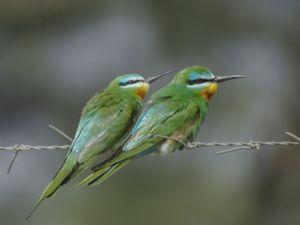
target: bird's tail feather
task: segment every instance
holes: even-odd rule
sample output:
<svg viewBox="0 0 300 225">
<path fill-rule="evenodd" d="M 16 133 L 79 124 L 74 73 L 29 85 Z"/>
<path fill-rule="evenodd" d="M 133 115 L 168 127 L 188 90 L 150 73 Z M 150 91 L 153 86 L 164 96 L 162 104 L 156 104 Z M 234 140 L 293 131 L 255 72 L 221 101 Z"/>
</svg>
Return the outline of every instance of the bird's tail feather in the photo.
<svg viewBox="0 0 300 225">
<path fill-rule="evenodd" d="M 42 196 L 38 201 L 34 207 L 27 216 L 26 219 L 26 220 L 30 219 L 33 214 L 45 199 L 46 198 L 42 198 Z"/>
<path fill-rule="evenodd" d="M 128 159 L 130 160 L 125 160 L 115 164 L 108 167 L 102 167 L 97 170 L 96 170 L 82 181 L 77 185 L 76 186 L 76 187 L 89 186 L 93 186 L 97 185 L 101 183 L 118 171 L 130 162 L 132 160 Z"/>
<path fill-rule="evenodd" d="M 45 199 L 51 197 L 57 190 L 60 186 L 66 183 L 69 179 L 69 178 L 79 165 L 78 164 L 76 155 L 71 153 L 67 157 L 61 167 L 51 181 L 44 190 L 41 195 L 40 198 L 35 206 L 26 218 L 29 219 L 32 215 Z"/>
<path fill-rule="evenodd" d="M 71 179 L 76 176 L 79 176 L 89 168 L 97 159 L 98 155 L 97 155 L 93 157 L 89 160 L 85 162 L 81 163 L 77 163 L 73 170 L 72 171 L 64 180 L 61 185 L 61 186 L 65 184 L 71 180 L 69 179 Z"/>
</svg>

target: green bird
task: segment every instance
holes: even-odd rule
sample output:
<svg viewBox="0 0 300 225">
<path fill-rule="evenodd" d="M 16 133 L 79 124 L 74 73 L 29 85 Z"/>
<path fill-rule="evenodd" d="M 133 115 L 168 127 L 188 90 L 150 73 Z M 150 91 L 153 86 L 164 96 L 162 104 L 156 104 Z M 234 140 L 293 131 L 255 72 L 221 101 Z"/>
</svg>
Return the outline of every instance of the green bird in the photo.
<svg viewBox="0 0 300 225">
<path fill-rule="evenodd" d="M 99 158 L 99 155 L 108 151 L 114 152 L 124 144 L 125 138 L 128 134 L 142 105 L 143 98 L 147 93 L 149 88 L 149 84 L 162 77 L 170 73 L 170 71 L 148 79 L 146 80 L 141 76 L 137 74 L 128 74 L 117 77 L 110 83 L 108 87 L 91 98 L 83 109 L 77 130 L 69 151 L 61 167 L 48 185 L 42 193 L 36 205 L 27 217 L 27 220 L 45 199 L 50 197 L 56 192 L 58 188 L 66 183 L 72 178 L 85 170 L 94 163 L 95 160 Z"/>
<path fill-rule="evenodd" d="M 111 160 L 95 168 L 91 174 L 81 182 L 78 186 L 88 185 L 92 186 L 102 182 L 127 164 L 132 160 L 149 154 L 155 152 L 164 153 L 168 153 L 184 147 L 182 143 L 193 141 L 197 134 L 201 125 L 207 114 L 208 108 L 208 102 L 218 89 L 218 83 L 228 80 L 245 77 L 240 75 L 225 76 L 225 77 L 216 76 L 205 67 L 197 66 L 193 66 L 184 69 L 176 74 L 172 82 L 152 95 L 145 108 L 131 131 L 127 140 L 119 154 Z M 171 137 L 167 140 L 165 137 Z"/>
</svg>

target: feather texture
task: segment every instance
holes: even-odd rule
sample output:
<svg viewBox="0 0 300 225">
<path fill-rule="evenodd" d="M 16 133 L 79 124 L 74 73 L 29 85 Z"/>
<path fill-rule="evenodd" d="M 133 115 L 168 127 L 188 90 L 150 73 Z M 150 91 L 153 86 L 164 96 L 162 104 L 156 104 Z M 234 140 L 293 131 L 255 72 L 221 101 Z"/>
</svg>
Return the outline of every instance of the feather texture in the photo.
<svg viewBox="0 0 300 225">
<path fill-rule="evenodd" d="M 203 121 L 207 113 L 208 105 L 207 100 L 197 93 L 195 95 L 195 89 L 188 89 L 186 77 L 179 73 L 171 83 L 154 94 L 150 99 L 130 133 L 128 138 L 122 149 L 121 153 L 117 155 L 112 159 L 93 172 L 78 185 L 94 185 L 102 182 L 113 174 L 109 172 L 121 164 L 123 168 L 127 163 L 133 159 L 150 154 L 154 152 L 167 153 L 172 152 L 183 147 L 182 145 L 176 141 L 155 136 L 155 135 L 173 137 L 185 142 L 193 140 L 199 130 L 201 122 Z M 187 77 L 189 72 L 185 73 Z"/>
<path fill-rule="evenodd" d="M 97 159 L 99 155 L 105 152 L 110 151 L 114 152 L 123 144 L 135 120 L 135 118 L 142 105 L 142 98 L 138 95 L 136 90 L 140 86 L 147 90 L 147 84 L 145 84 L 142 77 L 138 75 L 125 75 L 117 78 L 104 90 L 98 93 L 88 101 L 82 112 L 81 118 L 74 138 L 69 151 L 65 160 L 61 167 L 43 192 L 36 206 L 27 218 L 31 216 L 34 211 L 40 204 L 43 200 L 53 195 L 59 187 L 66 183 L 73 177 L 79 174 L 91 166 L 93 162 Z M 126 84 L 122 83 L 122 79 L 126 78 Z M 130 78 L 134 79 L 132 83 Z"/>
</svg>

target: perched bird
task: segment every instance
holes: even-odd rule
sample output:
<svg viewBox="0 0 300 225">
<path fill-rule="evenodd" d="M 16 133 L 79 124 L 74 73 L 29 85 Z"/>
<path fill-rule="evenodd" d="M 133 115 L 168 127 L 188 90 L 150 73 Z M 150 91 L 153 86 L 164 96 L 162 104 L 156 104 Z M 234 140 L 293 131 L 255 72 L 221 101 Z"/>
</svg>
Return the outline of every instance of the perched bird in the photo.
<svg viewBox="0 0 300 225">
<path fill-rule="evenodd" d="M 225 76 L 225 77 L 216 76 L 205 67 L 197 66 L 193 66 L 184 69 L 177 73 L 172 82 L 152 95 L 145 108 L 131 131 L 127 141 L 122 148 L 122 152 L 111 160 L 95 168 L 93 172 L 78 185 L 78 186 L 99 184 L 127 164 L 133 159 L 155 152 L 165 153 L 172 152 L 183 147 L 182 142 L 186 142 L 193 141 L 196 136 L 208 110 L 208 102 L 218 89 L 218 83 L 228 80 L 245 77 L 240 75 Z M 169 137 L 174 139 L 167 139 L 164 137 Z"/>
<path fill-rule="evenodd" d="M 61 167 L 48 185 L 43 191 L 39 200 L 27 218 L 29 218 L 32 214 L 45 199 L 53 195 L 59 187 L 66 183 L 73 177 L 86 169 L 103 153 L 109 151 L 115 152 L 124 142 L 125 138 L 128 134 L 142 105 L 143 98 L 147 93 L 149 88 L 149 84 L 162 77 L 170 73 L 170 71 L 148 79 L 145 81 L 143 77 L 137 74 L 128 74 L 117 77 L 110 83 L 108 87 L 91 98 L 83 109 L 77 130 L 69 151 Z"/>
</svg>

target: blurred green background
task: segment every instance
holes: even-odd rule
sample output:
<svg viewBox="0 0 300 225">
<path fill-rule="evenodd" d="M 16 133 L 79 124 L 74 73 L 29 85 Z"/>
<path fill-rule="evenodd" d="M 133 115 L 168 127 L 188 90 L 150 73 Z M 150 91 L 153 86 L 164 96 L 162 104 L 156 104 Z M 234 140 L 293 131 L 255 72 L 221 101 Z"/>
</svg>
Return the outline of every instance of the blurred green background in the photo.
<svg viewBox="0 0 300 225">
<path fill-rule="evenodd" d="M 285 140 L 284 130 L 300 135 L 299 77 L 300 63 L 300 0 L 275 1 L 271 0 L 233 1 L 202 0 L 168 1 L 148 0 L 142 1 L 72 0 L 1 0 L 0 5 L 0 146 L 6 146 L 18 143 L 40 145 L 67 144 L 66 140 L 47 128 L 49 124 L 54 124 L 72 136 L 75 132 L 81 109 L 85 103 L 96 91 L 105 87 L 115 75 L 132 72 L 141 73 L 147 77 L 166 71 L 196 64 L 206 66 L 217 75 L 241 74 L 249 75 L 247 79 L 234 81 L 223 84 L 211 102 L 209 112 L 198 139 L 202 141 Z M 266 148 L 262 151 L 233 153 L 221 156 L 215 156 L 216 149 L 177 152 L 164 157 L 151 156 L 136 161 L 98 187 L 85 189 L 75 192 L 71 188 L 76 181 L 60 190 L 58 194 L 44 203 L 31 220 L 25 222 L 25 217 L 64 159 L 66 151 L 34 151 L 20 154 L 10 175 L 5 173 L 13 152 L 0 152 L 0 225 L 88 225 L 128 225 L 139 224 L 238 225 L 242 224 L 285 225 L 300 224 L 300 156 L 299 147 Z M 152 86 L 151 93 L 170 81 L 170 76 Z"/>
</svg>

